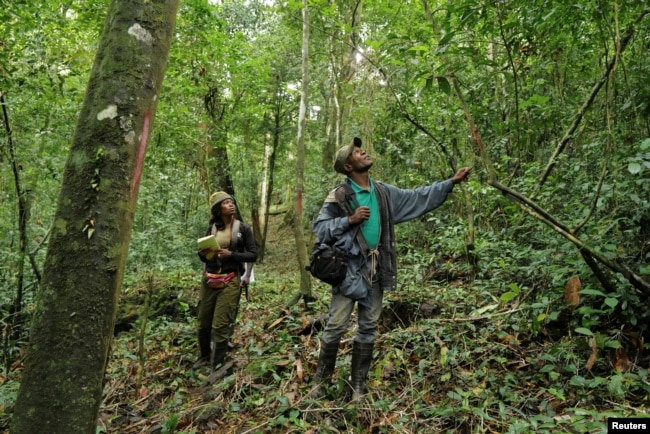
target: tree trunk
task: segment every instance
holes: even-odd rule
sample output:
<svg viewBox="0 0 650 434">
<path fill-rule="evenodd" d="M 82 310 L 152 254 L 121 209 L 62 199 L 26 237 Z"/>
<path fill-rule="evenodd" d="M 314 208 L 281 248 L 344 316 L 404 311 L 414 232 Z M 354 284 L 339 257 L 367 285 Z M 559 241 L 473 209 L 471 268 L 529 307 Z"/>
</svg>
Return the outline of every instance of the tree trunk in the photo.
<svg viewBox="0 0 650 434">
<path fill-rule="evenodd" d="M 7 110 L 3 92 L 0 90 L 0 104 L 2 108 L 4 122 L 11 167 L 14 177 L 14 182 L 18 204 L 18 225 L 19 231 L 18 250 L 17 279 L 16 293 L 11 311 L 11 317 L 9 331 L 5 337 L 6 340 L 16 340 L 18 335 L 18 328 L 22 314 L 22 305 L 24 286 L 24 271 L 25 259 L 27 255 L 27 231 L 28 211 L 29 207 L 26 193 L 22 186 L 19 165 L 16 158 L 8 112 Z M 5 351 L 7 367 L 11 362 L 8 356 L 8 352 Z"/>
<path fill-rule="evenodd" d="M 307 1 L 305 0 L 303 11 L 302 69 L 301 98 L 299 112 L 297 142 L 297 156 L 295 194 L 295 201 L 293 225 L 296 242 L 296 247 L 300 276 L 300 287 L 299 296 L 292 299 L 290 303 L 294 302 L 300 298 L 307 300 L 313 299 L 311 280 L 310 275 L 305 268 L 308 261 L 308 255 L 303 232 L 303 213 L 302 204 L 304 184 L 304 162 L 305 158 L 304 143 L 308 94 L 308 52 L 309 30 L 309 15 Z"/>
<path fill-rule="evenodd" d="M 219 191 L 225 191 L 234 196 L 234 184 L 230 172 L 230 167 L 227 149 L 227 143 L 228 131 L 223 122 L 226 111 L 226 106 L 223 101 L 222 91 L 216 87 L 211 87 L 204 98 L 205 107 L 212 121 L 212 123 L 208 131 L 209 140 L 212 146 L 209 152 L 210 162 L 209 166 L 207 170 L 208 176 L 208 183 L 210 192 Z M 213 169 L 213 179 L 209 176 L 211 169 Z"/>
<path fill-rule="evenodd" d="M 37 302 L 22 380 L 15 406 L 12 429 L 13 434 L 52 433 L 94 433 L 102 395 L 102 384 L 112 336 L 115 313 L 122 282 L 144 160 L 172 38 L 178 0 L 113 0 L 110 6 L 67 162 L 45 263 L 41 289 Z"/>
<path fill-rule="evenodd" d="M 263 198 L 262 201 L 264 205 L 264 216 L 262 225 L 263 229 L 262 243 L 258 253 L 258 261 L 263 261 L 266 251 L 266 243 L 268 231 L 268 225 L 274 187 L 275 172 L 277 152 L 280 144 L 280 137 L 283 127 L 283 109 L 286 97 L 285 93 L 282 89 L 282 84 L 279 73 L 276 76 L 276 85 L 274 94 L 273 115 L 273 124 L 272 143 L 271 147 L 265 145 L 265 166 L 263 188 L 262 194 Z"/>
</svg>

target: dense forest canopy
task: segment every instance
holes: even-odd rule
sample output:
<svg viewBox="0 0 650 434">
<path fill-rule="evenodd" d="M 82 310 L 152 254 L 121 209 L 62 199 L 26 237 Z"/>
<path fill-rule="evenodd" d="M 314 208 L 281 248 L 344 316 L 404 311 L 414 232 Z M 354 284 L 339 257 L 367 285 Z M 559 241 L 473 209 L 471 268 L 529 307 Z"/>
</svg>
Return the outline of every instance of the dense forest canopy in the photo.
<svg viewBox="0 0 650 434">
<path fill-rule="evenodd" d="M 296 215 L 294 188 L 300 158 L 297 136 L 301 95 L 304 1 L 191 0 L 181 1 L 139 189 L 117 321 L 139 325 L 150 357 L 161 348 L 167 357 L 193 351 L 193 305 L 200 267 L 193 242 L 206 229 L 208 195 L 220 189 L 233 193 L 245 221 L 252 223 L 261 253 L 256 293 L 240 323 L 242 336 L 262 335 L 276 344 L 264 346 L 251 338 L 246 351 L 272 357 L 290 347 L 295 370 L 260 368 L 267 399 L 252 390 L 234 406 L 234 392 L 222 384 L 216 393 L 232 400 L 219 415 L 225 426 L 245 427 L 244 416 L 276 430 L 308 429 L 328 419 L 317 411 L 292 412 L 314 359 L 315 340 L 296 337 L 303 321 L 326 312 L 326 302 L 288 303 L 301 284 L 295 246 L 285 246 L 277 236 L 297 221 L 307 247 L 312 237 L 310 225 L 329 189 L 341 180 L 331 167 L 335 150 L 358 135 L 375 161 L 371 176 L 406 189 L 449 178 L 459 166 L 472 166 L 473 175 L 440 210 L 397 228 L 400 288 L 388 305 L 436 305 L 434 316 L 413 318 L 386 332 L 374 374 L 379 414 L 338 414 L 339 430 L 375 427 L 380 433 L 392 419 L 406 432 L 416 432 L 416 421 L 395 417 L 394 399 L 442 430 L 507 432 L 512 426 L 531 431 L 578 423 L 586 431 L 602 428 L 606 416 L 647 414 L 649 385 L 647 350 L 650 282 L 650 7 L 639 1 L 510 0 L 494 2 L 421 0 L 309 1 L 309 79 L 304 141 L 304 191 L 301 220 Z M 21 378 L 23 360 L 66 165 L 110 6 L 124 1 L 51 0 L 44 4 L 17 0 L 0 8 L 0 102 L 2 107 L 0 241 L 0 298 L 3 338 L 0 406 L 10 414 Z M 162 368 L 140 354 L 135 358 L 141 371 L 125 389 L 161 382 L 176 391 L 176 407 L 168 403 L 154 414 L 173 433 L 180 413 L 188 431 L 202 432 L 186 391 L 201 382 L 181 362 L 174 364 L 175 380 L 146 374 Z M 110 386 L 124 373 L 125 342 L 117 334 L 106 375 Z M 166 299 L 175 315 L 143 316 L 143 306 Z M 106 389 L 103 408 L 148 397 L 121 396 Z M 161 345 L 156 329 L 181 337 Z M 315 281 L 313 291 L 326 301 L 330 291 Z M 102 432 L 128 432 L 106 422 Z M 286 328 L 276 330 L 281 317 Z M 263 322 L 250 319 L 263 313 Z M 405 375 L 417 385 L 403 383 Z"/>
</svg>

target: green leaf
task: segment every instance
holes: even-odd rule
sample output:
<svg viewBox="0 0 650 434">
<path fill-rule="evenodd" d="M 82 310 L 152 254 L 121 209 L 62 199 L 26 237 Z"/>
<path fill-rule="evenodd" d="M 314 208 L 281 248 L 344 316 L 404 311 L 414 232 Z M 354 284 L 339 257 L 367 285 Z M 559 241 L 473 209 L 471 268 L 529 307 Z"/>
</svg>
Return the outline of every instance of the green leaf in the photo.
<svg viewBox="0 0 650 434">
<path fill-rule="evenodd" d="M 561 400 L 565 400 L 566 399 L 564 393 L 560 390 L 558 390 L 554 388 L 550 388 L 546 390 L 548 391 L 548 392 L 556 397 Z"/>
<path fill-rule="evenodd" d="M 493 305 L 488 305 L 478 309 L 474 311 L 469 315 L 472 316 L 476 316 L 481 315 L 486 312 L 492 310 L 496 309 L 498 306 L 498 304 L 491 304 Z"/>
<path fill-rule="evenodd" d="M 444 367 L 447 364 L 448 360 L 448 349 L 446 346 L 442 346 L 440 349 L 440 365 Z"/>
<path fill-rule="evenodd" d="M 605 342 L 605 347 L 610 348 L 620 348 L 622 347 L 619 341 L 617 340 L 609 340 Z"/>
<path fill-rule="evenodd" d="M 650 149 L 650 138 L 647 138 L 643 140 L 640 145 L 641 150 L 645 150 L 643 151 Z"/>
<path fill-rule="evenodd" d="M 608 386 L 609 392 L 615 395 L 619 396 L 623 396 L 625 393 L 623 389 L 623 385 L 622 382 L 623 378 L 622 375 L 616 375 L 611 377 Z"/>
<path fill-rule="evenodd" d="M 426 45 L 415 45 L 417 46 L 410 47 L 408 50 L 409 51 L 422 52 L 427 52 L 429 51 L 429 47 Z"/>
<path fill-rule="evenodd" d="M 585 328 L 578 328 L 574 330 L 576 331 L 574 332 L 588 336 L 593 336 L 594 334 L 589 329 Z"/>
<path fill-rule="evenodd" d="M 628 170 L 630 173 L 634 175 L 637 174 L 641 171 L 641 164 L 637 162 L 631 162 L 628 166 Z"/>
<path fill-rule="evenodd" d="M 593 289 L 582 289 L 580 292 L 580 294 L 585 295 L 592 295 L 597 296 L 606 297 L 606 294 L 601 291 Z"/>
<path fill-rule="evenodd" d="M 438 44 L 439 47 L 441 47 L 448 44 L 453 37 L 455 33 L 454 32 L 450 32 L 446 34 L 440 39 L 440 40 Z"/>
<path fill-rule="evenodd" d="M 618 300 L 615 298 L 606 298 L 604 302 L 607 305 L 612 308 L 616 307 L 618 304 Z"/>
<path fill-rule="evenodd" d="M 451 87 L 449 82 L 446 77 L 440 76 L 438 76 L 437 79 L 438 83 L 438 87 L 439 87 L 441 91 L 448 95 L 451 93 Z"/>
</svg>

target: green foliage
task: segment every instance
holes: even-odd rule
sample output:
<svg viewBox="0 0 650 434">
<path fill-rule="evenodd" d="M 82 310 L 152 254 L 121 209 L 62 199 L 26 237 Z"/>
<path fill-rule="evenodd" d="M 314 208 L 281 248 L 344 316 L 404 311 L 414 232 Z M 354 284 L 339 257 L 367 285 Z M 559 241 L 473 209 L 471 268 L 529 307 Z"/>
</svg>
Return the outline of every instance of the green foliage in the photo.
<svg viewBox="0 0 650 434">
<path fill-rule="evenodd" d="M 118 318 L 139 324 L 146 276 L 153 273 L 159 285 L 146 335 L 147 358 L 142 373 L 145 390 L 134 390 L 139 359 L 131 331 L 117 334 L 107 376 L 105 432 L 120 429 L 128 406 L 141 417 L 154 419 L 164 432 L 202 432 L 193 407 L 209 407 L 215 420 L 253 432 L 337 431 L 415 432 L 424 423 L 440 432 L 591 432 L 604 429 L 604 418 L 647 410 L 648 372 L 642 365 L 648 330 L 648 296 L 635 290 L 623 277 L 602 267 L 612 287 L 606 290 L 573 245 L 489 186 L 485 164 L 475 147 L 451 81 L 456 77 L 500 181 L 528 196 L 569 228 L 584 223 L 577 235 L 605 258 L 624 263 L 644 279 L 650 278 L 650 186 L 649 93 L 646 16 L 609 80 L 588 108 L 543 187 L 538 179 L 617 48 L 615 37 L 641 12 L 642 2 L 624 1 L 618 4 L 545 1 L 480 2 L 428 2 L 435 19 L 432 24 L 420 3 L 366 2 L 360 11 L 340 2 L 311 2 L 310 105 L 316 109 L 307 126 L 304 214 L 306 234 L 327 192 L 341 180 L 321 158 L 337 127 L 342 141 L 359 134 L 374 160 L 372 177 L 407 189 L 450 177 L 454 166 L 473 165 L 473 177 L 466 185 L 475 231 L 472 249 L 467 247 L 468 208 L 460 188 L 441 209 L 397 228 L 400 288 L 385 303 L 434 304 L 436 317 L 383 324 L 370 382 L 372 392 L 369 405 L 352 408 L 345 402 L 349 355 L 343 350 L 328 403 L 305 409 L 298 404 L 306 385 L 297 379 L 299 366 L 308 377 L 317 356 L 316 339 L 299 334 L 310 318 L 300 309 L 281 309 L 298 280 L 294 246 L 275 241 L 256 273 L 260 281 L 238 324 L 246 367 L 214 387 L 215 397 L 196 400 L 205 377 L 187 369 L 194 354 L 194 316 L 200 266 L 193 241 L 207 226 L 206 199 L 215 186 L 213 147 L 226 146 L 238 201 L 245 219 L 260 205 L 267 147 L 278 132 L 273 206 L 292 200 L 303 2 L 268 5 L 262 2 L 190 0 L 182 3 L 140 190 Z M 108 2 L 54 1 L 41 8 L 27 2 L 11 2 L 0 13 L 0 89 L 5 98 L 23 188 L 29 193 L 28 252 L 34 251 L 47 234 L 57 202 L 60 181 Z M 8 326 L 19 275 L 17 199 L 11 169 L 0 174 L 0 298 L 3 330 Z M 29 321 L 47 244 L 43 244 L 25 270 L 23 305 Z M 19 362 L 1 374 L 0 409 L 11 409 L 20 373 Z M 570 311 L 563 299 L 566 282 L 575 275 L 581 279 L 580 304 Z M 216 124 L 205 112 L 205 97 L 211 88 L 218 89 L 223 118 Z M 17 339 L 7 339 L 2 348 L 8 360 L 17 361 L 28 334 L 25 326 Z M 315 284 L 322 297 L 310 308 L 326 312 L 329 289 Z M 284 241 L 294 238 L 289 228 L 276 223 L 270 234 Z M 360 54 L 350 61 L 350 32 L 354 29 Z M 0 164 L 10 168 L 4 127 Z M 625 370 L 623 355 L 636 362 Z"/>
</svg>

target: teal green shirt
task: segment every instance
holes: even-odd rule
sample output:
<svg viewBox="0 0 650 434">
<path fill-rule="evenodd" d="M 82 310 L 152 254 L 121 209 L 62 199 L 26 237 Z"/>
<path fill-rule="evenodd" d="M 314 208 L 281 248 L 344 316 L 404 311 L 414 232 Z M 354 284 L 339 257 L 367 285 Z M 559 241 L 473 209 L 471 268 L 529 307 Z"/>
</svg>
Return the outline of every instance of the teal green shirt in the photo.
<svg viewBox="0 0 650 434">
<path fill-rule="evenodd" d="M 361 231 L 370 249 L 375 249 L 377 246 L 379 241 L 381 229 L 379 208 L 378 201 L 373 181 L 370 179 L 370 189 L 369 191 L 362 188 L 351 179 L 350 180 L 350 184 L 353 190 L 356 194 L 356 198 L 359 206 L 367 206 L 370 210 L 370 217 L 361 224 Z M 350 205 L 356 210 L 354 202 Z"/>
</svg>

